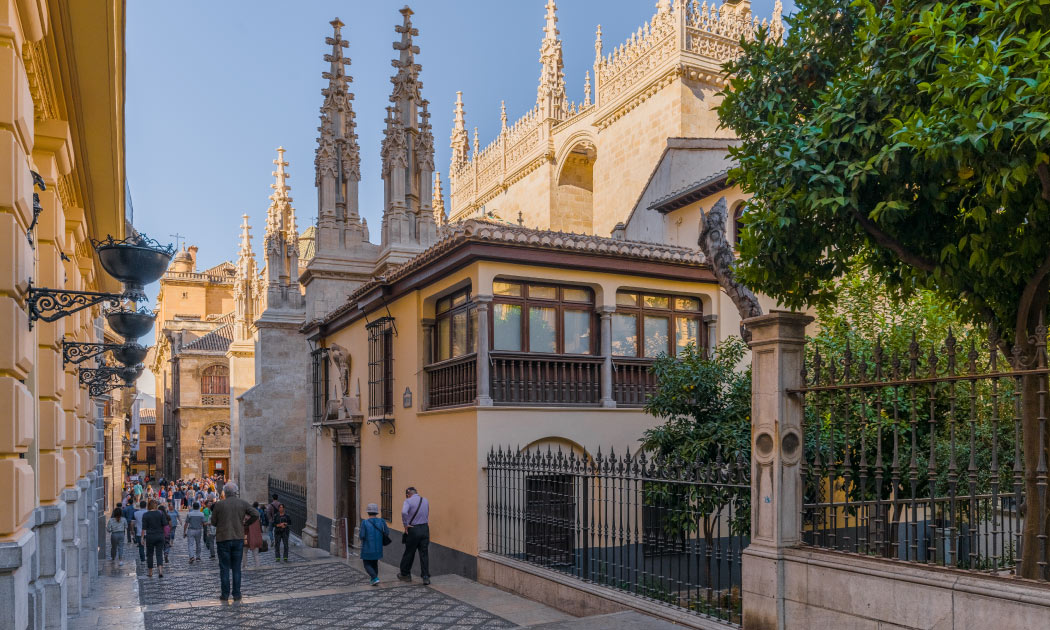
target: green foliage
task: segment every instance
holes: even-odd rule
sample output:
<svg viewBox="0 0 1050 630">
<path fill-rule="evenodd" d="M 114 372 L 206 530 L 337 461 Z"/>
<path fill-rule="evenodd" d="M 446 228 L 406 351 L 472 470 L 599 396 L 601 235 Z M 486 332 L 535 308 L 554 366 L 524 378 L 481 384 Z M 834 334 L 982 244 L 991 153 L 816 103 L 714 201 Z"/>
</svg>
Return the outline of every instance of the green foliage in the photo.
<svg viewBox="0 0 1050 630">
<path fill-rule="evenodd" d="M 685 462 L 713 462 L 719 457 L 728 462 L 736 460 L 738 456 L 750 461 L 751 368 L 739 369 L 746 350 L 744 342 L 737 336 L 724 340 L 707 358 L 703 350 L 690 345 L 673 357 L 665 356 L 656 360 L 651 368 L 659 387 L 647 402 L 645 411 L 665 421 L 663 425 L 646 431 L 643 441 L 644 448 L 666 457 L 679 457 Z"/>
<path fill-rule="evenodd" d="M 718 110 L 723 124 L 740 137 L 733 177 L 752 196 L 741 245 L 740 277 L 745 283 L 793 308 L 833 302 L 832 282 L 858 264 L 897 298 L 908 299 L 921 287 L 958 306 L 960 317 L 970 324 L 993 323 L 1007 339 L 1028 315 L 1020 297 L 1026 287 L 1045 279 L 1050 239 L 1050 155 L 1050 0 L 977 0 L 945 3 L 926 0 L 799 0 L 783 44 L 761 40 L 743 44 L 744 54 L 725 68 L 735 76 Z"/>
</svg>

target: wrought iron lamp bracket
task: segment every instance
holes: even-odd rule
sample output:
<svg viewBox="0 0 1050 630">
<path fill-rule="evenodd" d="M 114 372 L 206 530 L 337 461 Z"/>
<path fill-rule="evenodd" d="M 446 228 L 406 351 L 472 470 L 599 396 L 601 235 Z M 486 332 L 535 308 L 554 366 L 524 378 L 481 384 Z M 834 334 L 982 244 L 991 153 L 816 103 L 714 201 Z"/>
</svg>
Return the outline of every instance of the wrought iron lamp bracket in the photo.
<svg viewBox="0 0 1050 630">
<path fill-rule="evenodd" d="M 35 249 L 35 245 L 33 239 L 32 234 L 38 222 L 39 217 L 43 210 L 38 193 L 34 191 L 33 196 L 33 218 L 31 223 L 27 229 L 26 234 L 27 239 L 31 247 Z M 34 184 L 41 191 L 46 191 L 46 186 L 42 178 L 36 171 L 30 171 Z"/>
<path fill-rule="evenodd" d="M 63 340 L 63 365 L 70 363 L 78 364 L 102 354 L 107 351 L 114 350 L 121 348 L 122 344 L 79 342 L 72 342 Z"/>
<path fill-rule="evenodd" d="M 395 434 L 395 425 L 394 418 L 390 417 L 379 417 L 375 418 L 368 418 L 367 422 L 374 425 L 373 435 L 379 435 L 383 425 L 388 425 L 389 429 L 389 434 Z"/>
<path fill-rule="evenodd" d="M 30 330 L 33 326 L 33 321 L 38 319 L 48 322 L 52 322 L 76 312 L 104 302 L 109 302 L 118 307 L 123 295 L 110 293 L 85 291 L 57 290 L 40 287 L 33 287 L 30 281 L 26 301 Z"/>
<path fill-rule="evenodd" d="M 126 368 L 114 367 L 102 367 L 100 368 L 80 368 L 78 375 L 78 383 L 88 386 L 90 397 L 97 397 L 119 387 L 133 387 L 135 382 L 129 382 L 124 379 L 123 374 Z"/>
</svg>

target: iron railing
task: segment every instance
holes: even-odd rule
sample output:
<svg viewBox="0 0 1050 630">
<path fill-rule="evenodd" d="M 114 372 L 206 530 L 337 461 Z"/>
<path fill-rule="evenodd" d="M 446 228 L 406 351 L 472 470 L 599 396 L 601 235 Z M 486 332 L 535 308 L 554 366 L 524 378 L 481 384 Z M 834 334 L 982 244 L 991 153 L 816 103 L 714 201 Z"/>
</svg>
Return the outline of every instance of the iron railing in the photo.
<svg viewBox="0 0 1050 630">
<path fill-rule="evenodd" d="M 468 354 L 424 367 L 427 377 L 427 395 L 425 408 L 432 409 L 469 405 L 475 404 L 477 385 L 477 354 Z"/>
<path fill-rule="evenodd" d="M 491 353 L 491 396 L 495 404 L 564 405 L 597 405 L 601 399 L 601 357 L 573 355 L 548 355 L 532 353 Z"/>
<path fill-rule="evenodd" d="M 574 452 L 492 450 L 487 459 L 487 550 L 491 553 L 523 561 L 606 587 L 735 624 L 741 623 L 741 553 L 749 543 L 750 505 L 749 461 L 688 463 L 640 454 L 582 456 Z"/>
<path fill-rule="evenodd" d="M 306 505 L 306 487 L 269 476 L 267 477 L 268 499 L 276 494 L 280 503 L 284 504 L 286 512 L 291 521 L 291 532 L 301 537 L 306 521 L 307 510 Z"/>
<path fill-rule="evenodd" d="M 803 461 L 803 541 L 810 545 L 847 552 L 988 573 L 1013 573 L 1047 580 L 1046 504 L 1047 480 L 1045 449 L 1034 444 L 1031 450 L 1024 445 L 1025 423 L 1041 445 L 1046 443 L 1047 384 L 1046 327 L 1042 327 L 1024 348 L 1018 346 L 1007 356 L 1002 341 L 960 343 L 950 332 L 941 347 L 923 347 L 915 340 L 893 352 L 880 342 L 864 343 L 864 350 L 848 346 L 834 359 L 815 351 L 803 371 L 804 388 L 793 391 L 804 399 L 805 455 Z"/>
</svg>

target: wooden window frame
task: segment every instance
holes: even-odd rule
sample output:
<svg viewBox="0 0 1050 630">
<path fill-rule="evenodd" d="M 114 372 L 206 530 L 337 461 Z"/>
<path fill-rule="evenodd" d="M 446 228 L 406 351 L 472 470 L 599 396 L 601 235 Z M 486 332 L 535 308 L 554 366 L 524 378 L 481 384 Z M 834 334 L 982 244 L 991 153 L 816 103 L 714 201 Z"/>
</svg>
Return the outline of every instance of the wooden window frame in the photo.
<svg viewBox="0 0 1050 630">
<path fill-rule="evenodd" d="M 564 323 L 564 311 L 582 311 L 588 313 L 590 328 L 590 353 L 572 353 L 567 356 L 597 356 L 599 346 L 598 341 L 598 317 L 595 311 L 595 295 L 593 289 L 589 287 L 551 283 L 543 281 L 516 281 L 496 279 L 497 282 L 519 285 L 521 289 L 521 296 L 494 295 L 493 304 L 502 304 L 517 305 L 521 307 L 520 326 L 521 349 L 516 350 L 495 349 L 495 316 L 490 317 L 489 330 L 492 352 L 517 352 L 533 354 L 551 354 L 550 352 L 534 351 L 529 347 L 529 307 L 538 307 L 555 308 L 556 313 L 555 326 L 556 341 L 554 354 L 565 354 Z M 531 297 L 528 292 L 531 285 L 555 288 L 557 297 L 553 299 Z M 565 289 L 585 290 L 590 294 L 590 302 L 568 301 L 564 299 Z"/>
<path fill-rule="evenodd" d="M 229 367 L 219 364 L 209 366 L 202 371 L 201 376 L 201 395 L 230 395 L 229 378 Z M 216 389 L 222 387 L 223 383 L 225 386 L 224 390 Z"/>
<path fill-rule="evenodd" d="M 472 296 L 469 287 L 439 298 L 435 305 L 435 317 L 432 354 L 434 364 L 469 355 L 477 351 L 476 316 L 472 316 L 472 312 L 476 314 L 476 304 L 471 300 Z M 467 351 L 457 355 L 452 354 L 454 334 L 452 320 L 454 316 L 465 312 L 467 321 Z M 449 321 L 447 341 L 450 353 L 449 357 L 442 357 L 440 353 L 441 341 L 441 321 Z M 439 311 L 440 305 L 443 300 L 449 300 L 450 307 L 443 311 Z M 452 305 L 459 296 L 465 297 L 464 303 L 457 305 Z"/>
<path fill-rule="evenodd" d="M 668 318 L 668 356 L 677 356 L 677 343 L 675 323 L 679 318 L 696 320 L 698 324 L 698 339 L 697 348 L 702 350 L 706 349 L 706 325 L 704 321 L 703 301 L 699 297 L 642 291 L 620 290 L 616 294 L 633 294 L 637 296 L 636 306 L 626 306 L 617 304 L 615 313 L 636 315 L 636 353 L 632 355 L 621 355 L 613 354 L 613 358 L 637 358 L 653 360 L 657 357 L 645 357 L 644 315 L 650 315 Z M 697 311 L 677 310 L 675 303 L 676 298 L 697 300 L 699 307 Z M 665 308 L 644 306 L 644 300 L 646 296 L 667 299 L 669 307 Z"/>
</svg>

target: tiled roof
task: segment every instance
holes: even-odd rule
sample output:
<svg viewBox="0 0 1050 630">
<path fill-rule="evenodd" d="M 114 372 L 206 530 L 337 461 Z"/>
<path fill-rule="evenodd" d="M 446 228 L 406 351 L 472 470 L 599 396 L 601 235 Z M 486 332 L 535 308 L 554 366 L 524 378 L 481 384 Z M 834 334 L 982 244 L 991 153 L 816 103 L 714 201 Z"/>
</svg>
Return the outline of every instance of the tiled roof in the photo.
<svg viewBox="0 0 1050 630">
<path fill-rule="evenodd" d="M 229 347 L 233 340 L 233 323 L 226 323 L 215 330 L 210 332 L 182 347 L 180 352 L 189 351 L 198 351 L 225 352 Z"/>
<path fill-rule="evenodd" d="M 212 315 L 208 317 L 207 321 L 223 323 L 231 323 L 234 321 L 235 313 L 231 311 L 225 314 L 219 315 Z"/>
<path fill-rule="evenodd" d="M 727 187 L 728 169 L 726 169 L 715 173 L 704 179 L 692 183 L 676 191 L 662 197 L 651 203 L 648 207 L 661 212 L 667 212 L 677 209 L 723 190 Z"/>
<path fill-rule="evenodd" d="M 706 264 L 706 259 L 701 251 L 688 248 L 651 243 L 620 240 L 614 238 L 537 229 L 479 219 L 469 219 L 442 227 L 443 238 L 412 259 L 395 268 L 385 277 L 374 278 L 360 286 L 349 295 L 345 304 L 332 311 L 323 321 L 330 321 L 354 307 L 357 299 L 381 284 L 390 284 L 443 256 L 455 247 L 466 242 L 501 243 L 512 246 L 616 256 L 625 260 L 649 260 L 663 262 L 698 265 Z"/>
<path fill-rule="evenodd" d="M 316 226 L 308 226 L 299 237 L 299 248 L 298 257 L 301 265 L 314 257 L 316 252 Z"/>
<path fill-rule="evenodd" d="M 139 414 L 140 424 L 156 424 L 156 408 L 139 408 Z"/>
<path fill-rule="evenodd" d="M 232 276 L 236 274 L 236 268 L 235 264 L 229 261 L 225 261 L 217 265 L 198 273 L 209 275 L 224 276 Z"/>
</svg>

